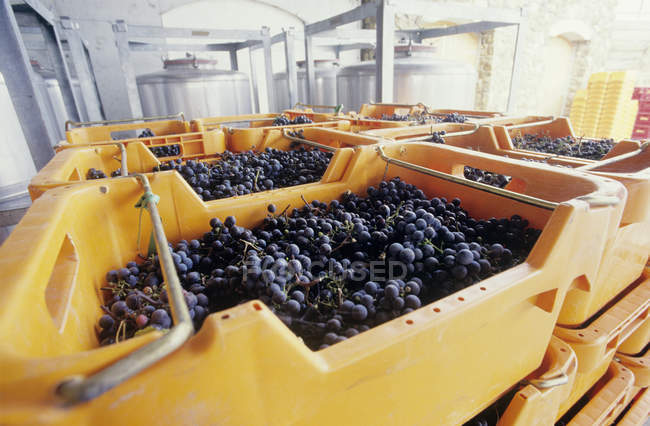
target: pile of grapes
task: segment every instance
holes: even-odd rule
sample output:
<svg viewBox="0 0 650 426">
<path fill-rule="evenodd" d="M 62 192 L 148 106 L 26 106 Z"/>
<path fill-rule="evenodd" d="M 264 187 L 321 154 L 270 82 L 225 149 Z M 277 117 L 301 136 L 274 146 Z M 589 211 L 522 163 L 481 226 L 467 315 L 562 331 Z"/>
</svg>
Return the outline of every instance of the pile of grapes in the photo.
<svg viewBox="0 0 650 426">
<path fill-rule="evenodd" d="M 277 213 L 274 205 L 268 205 L 268 215 L 260 226 L 251 230 L 237 225 L 234 217 L 210 219 L 210 230 L 197 240 L 182 240 L 170 249 L 184 292 L 185 300 L 198 330 L 207 315 L 255 299 L 261 300 L 313 350 L 329 346 L 444 297 L 524 261 L 540 233 L 519 216 L 498 219 L 476 220 L 462 209 L 460 199 L 427 198 L 421 190 L 396 178 L 368 189 L 365 199 L 349 192 L 328 204 L 313 200 L 300 208 Z M 99 321 L 101 345 L 131 337 L 147 327 L 168 328 L 172 323 L 158 258 L 154 255 L 139 265 L 132 261 L 121 269 L 109 271 L 106 276 L 104 315 Z"/>
<path fill-rule="evenodd" d="M 153 171 L 170 170 L 177 170 L 199 195 L 202 199 L 207 201 L 279 188 L 315 182 L 321 178 L 328 166 L 332 153 L 302 148 L 286 151 L 267 148 L 264 152 L 260 153 L 251 152 L 233 153 L 227 151 L 220 155 L 220 160 L 210 164 L 189 160 L 183 165 L 179 159 L 162 164 L 156 167 Z"/>
<path fill-rule="evenodd" d="M 314 122 L 310 118 L 305 115 L 300 115 L 292 119 L 284 115 L 279 115 L 273 120 L 272 126 L 283 126 L 301 124 L 309 124 Z"/>
<path fill-rule="evenodd" d="M 455 123 L 465 123 L 467 119 L 464 115 L 456 113 L 451 113 L 443 116 L 432 116 L 425 114 L 420 115 L 418 114 L 414 115 L 408 114 L 382 114 L 381 120 L 392 121 L 416 121 L 421 124 L 424 124 L 428 121 Z"/>
<path fill-rule="evenodd" d="M 412 116 L 409 114 L 395 114 L 395 113 L 390 115 L 386 114 L 382 114 L 381 119 L 381 120 L 390 121 L 410 121 L 417 120 L 417 118 Z"/>
<path fill-rule="evenodd" d="M 149 147 L 149 150 L 158 158 L 166 157 L 177 156 L 181 155 L 180 149 L 180 145 L 176 144 L 172 145 L 169 145 Z"/>
<path fill-rule="evenodd" d="M 503 188 L 511 181 L 511 177 L 466 166 L 464 168 L 464 177 L 467 179 L 497 187 Z M 430 137 L 426 142 L 445 144 L 445 141 L 443 137 L 446 133 L 444 130 L 443 131 L 433 132 Z"/>
<path fill-rule="evenodd" d="M 436 117 L 437 121 L 439 122 L 460 123 L 465 123 L 467 120 L 466 116 L 454 112 L 454 113 L 447 114 L 443 117 Z"/>
<path fill-rule="evenodd" d="M 93 168 L 91 168 L 87 171 L 86 178 L 88 180 L 99 179 L 106 178 L 107 177 L 105 173 L 101 170 Z"/>
<path fill-rule="evenodd" d="M 503 188 L 511 181 L 511 177 L 504 175 L 466 166 L 464 168 L 464 177 L 467 179 L 478 182 L 501 188 Z"/>
<path fill-rule="evenodd" d="M 155 135 L 153 131 L 149 128 L 145 128 L 138 136 L 138 138 L 145 138 L 154 137 Z"/>
<path fill-rule="evenodd" d="M 513 143 L 516 148 L 533 151 L 593 160 L 599 160 L 607 154 L 612 149 L 615 144 L 614 139 L 588 140 L 577 139 L 570 136 L 554 139 L 548 136 L 533 134 L 526 134 L 522 137 L 513 137 Z"/>
</svg>

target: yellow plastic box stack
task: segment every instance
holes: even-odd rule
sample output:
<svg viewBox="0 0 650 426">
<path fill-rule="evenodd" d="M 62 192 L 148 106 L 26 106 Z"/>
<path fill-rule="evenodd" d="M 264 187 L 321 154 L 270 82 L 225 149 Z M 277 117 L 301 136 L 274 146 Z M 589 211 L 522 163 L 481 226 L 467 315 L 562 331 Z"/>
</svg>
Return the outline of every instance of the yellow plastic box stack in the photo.
<svg viewBox="0 0 650 426">
<path fill-rule="evenodd" d="M 629 137 L 631 133 L 625 134 L 627 127 L 627 122 L 626 118 L 629 111 L 628 105 L 633 93 L 636 78 L 636 74 L 630 71 L 621 71 L 617 72 L 611 72 L 607 81 L 605 94 L 598 121 L 596 137 L 611 137 L 618 138 Z"/>
<path fill-rule="evenodd" d="M 576 91 L 572 103 L 570 114 L 570 121 L 576 134 L 581 135 L 583 132 L 583 123 L 586 109 L 587 93 L 587 89 L 581 89 Z"/>
<path fill-rule="evenodd" d="M 601 72 L 590 75 L 589 82 L 588 81 L 585 113 L 582 125 L 582 129 L 586 136 L 596 136 L 596 132 L 598 129 L 599 120 L 601 115 L 601 110 L 605 99 L 605 95 L 607 88 L 607 84 L 609 77 L 609 73 L 605 72 Z"/>
</svg>

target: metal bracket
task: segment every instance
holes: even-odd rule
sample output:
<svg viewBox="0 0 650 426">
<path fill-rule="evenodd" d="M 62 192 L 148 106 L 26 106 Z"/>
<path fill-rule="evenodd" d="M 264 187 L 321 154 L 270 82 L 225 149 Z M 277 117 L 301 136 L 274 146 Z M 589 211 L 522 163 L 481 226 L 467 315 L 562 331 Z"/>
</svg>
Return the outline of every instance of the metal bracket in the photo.
<svg viewBox="0 0 650 426">
<path fill-rule="evenodd" d="M 128 32 L 128 27 L 127 23 L 123 20 L 118 18 L 112 26 L 114 32 Z"/>
</svg>

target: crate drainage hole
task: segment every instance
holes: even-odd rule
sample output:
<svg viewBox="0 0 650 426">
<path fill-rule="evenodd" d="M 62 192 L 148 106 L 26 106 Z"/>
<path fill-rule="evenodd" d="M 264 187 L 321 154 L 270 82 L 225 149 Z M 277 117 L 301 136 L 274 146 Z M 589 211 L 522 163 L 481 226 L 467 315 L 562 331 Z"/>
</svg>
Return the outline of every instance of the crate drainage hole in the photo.
<svg viewBox="0 0 650 426">
<path fill-rule="evenodd" d="M 253 306 L 255 310 L 260 311 L 262 310 L 262 308 L 258 303 L 254 303 Z"/>
</svg>

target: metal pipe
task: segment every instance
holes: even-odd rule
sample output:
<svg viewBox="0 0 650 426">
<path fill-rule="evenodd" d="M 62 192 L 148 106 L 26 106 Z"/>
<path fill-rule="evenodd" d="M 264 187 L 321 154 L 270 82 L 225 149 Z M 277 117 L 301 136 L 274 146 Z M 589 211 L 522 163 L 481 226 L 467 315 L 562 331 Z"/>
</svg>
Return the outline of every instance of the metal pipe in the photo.
<svg viewBox="0 0 650 426">
<path fill-rule="evenodd" d="M 446 173 L 434 170 L 421 166 L 386 156 L 381 145 L 377 145 L 376 149 L 381 158 L 388 163 L 392 164 L 445 180 L 494 194 L 520 202 L 550 210 L 554 210 L 560 203 L 544 200 L 534 197 L 481 183 L 473 181 Z"/>
<path fill-rule="evenodd" d="M 313 146 L 330 152 L 335 152 L 336 148 L 313 141 L 312 141 L 291 135 L 289 135 L 287 129 L 282 129 L 283 137 L 284 137 L 292 141 L 307 145 Z"/>
<path fill-rule="evenodd" d="M 569 382 L 567 373 L 562 372 L 555 376 L 550 378 L 544 379 L 530 379 L 521 381 L 524 384 L 529 384 L 534 386 L 540 389 L 550 388 L 563 385 Z"/>
<path fill-rule="evenodd" d="M 540 125 L 550 124 L 554 122 L 556 119 L 555 117 L 551 117 L 550 119 L 541 121 L 511 125 L 505 126 L 506 129 L 509 130 L 535 126 Z"/>
<path fill-rule="evenodd" d="M 141 200 L 151 216 L 154 237 L 170 303 L 174 326 L 160 338 L 138 349 L 125 357 L 89 376 L 73 376 L 62 381 L 56 388 L 56 392 L 68 404 L 75 404 L 93 399 L 148 368 L 181 347 L 194 334 L 194 327 L 182 292 L 182 288 L 175 269 L 162 223 L 156 204 L 155 196 L 152 191 L 147 177 L 142 174 L 135 174 L 144 188 L 144 193 Z"/>
<path fill-rule="evenodd" d="M 225 121 L 217 122 L 203 123 L 204 126 L 212 126 L 230 124 L 239 123 L 260 122 L 268 121 L 272 121 L 276 118 L 274 117 L 270 117 L 266 118 L 261 118 L 245 119 L 237 120 Z"/>
<path fill-rule="evenodd" d="M 480 127 L 480 125 L 476 123 L 470 123 L 474 125 L 474 129 L 447 133 L 440 136 L 444 138 L 450 137 L 470 135 L 476 133 Z M 431 127 L 431 133 L 427 134 L 427 135 L 404 139 L 396 139 L 400 142 L 409 142 L 426 141 L 430 139 L 433 135 L 435 131 L 433 125 Z"/>
<path fill-rule="evenodd" d="M 576 170 L 587 171 L 596 169 L 605 166 L 613 164 L 626 159 L 631 158 L 644 152 L 650 145 L 650 141 L 645 141 L 637 150 L 608 159 L 600 161 L 595 162 L 591 164 L 581 166 L 576 168 Z"/>
<path fill-rule="evenodd" d="M 66 121 L 65 126 L 67 132 L 71 126 L 78 127 L 97 125 L 124 123 L 143 121 L 157 120 L 178 117 L 185 121 L 184 112 L 179 112 L 179 113 L 161 116 L 143 117 L 126 119 L 112 120 L 91 121 L 85 122 L 75 122 L 70 120 Z"/>
<path fill-rule="evenodd" d="M 307 104 L 300 102 L 298 102 L 294 104 L 293 109 L 294 109 L 300 106 L 302 107 L 313 108 L 330 109 L 334 109 L 334 112 L 337 113 L 341 111 L 343 107 L 343 105 L 342 104 L 334 105 L 323 105 Z"/>
<path fill-rule="evenodd" d="M 128 176 L 127 155 L 126 147 L 125 146 L 125 142 L 97 142 L 99 143 L 77 144 L 73 144 L 57 145 L 57 148 L 63 148 L 65 149 L 72 148 L 93 147 L 111 145 L 115 145 L 119 147 L 121 155 L 121 176 L 125 177 Z"/>
</svg>

